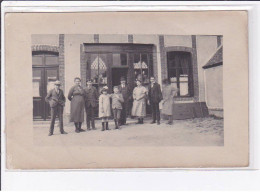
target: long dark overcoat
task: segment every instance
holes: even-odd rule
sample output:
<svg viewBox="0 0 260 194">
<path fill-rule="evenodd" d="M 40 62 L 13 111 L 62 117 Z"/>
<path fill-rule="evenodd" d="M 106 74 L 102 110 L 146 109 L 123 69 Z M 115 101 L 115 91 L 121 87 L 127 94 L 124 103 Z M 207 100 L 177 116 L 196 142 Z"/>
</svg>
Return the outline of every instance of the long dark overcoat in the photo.
<svg viewBox="0 0 260 194">
<path fill-rule="evenodd" d="M 70 122 L 83 122 L 84 120 L 84 113 L 85 103 L 84 99 L 85 97 L 85 93 L 84 89 L 80 86 L 73 86 L 70 90 L 68 95 L 68 99 L 71 101 L 70 118 Z"/>
</svg>

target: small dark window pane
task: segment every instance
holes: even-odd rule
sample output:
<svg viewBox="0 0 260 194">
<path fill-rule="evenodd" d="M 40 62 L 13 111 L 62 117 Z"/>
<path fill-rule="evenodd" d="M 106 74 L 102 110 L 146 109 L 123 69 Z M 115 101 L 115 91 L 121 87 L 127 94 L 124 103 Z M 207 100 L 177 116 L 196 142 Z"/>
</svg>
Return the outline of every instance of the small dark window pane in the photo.
<svg viewBox="0 0 260 194">
<path fill-rule="evenodd" d="M 46 56 L 45 60 L 47 61 L 45 61 L 46 65 L 58 65 L 59 64 L 58 61 L 58 57 L 56 56 Z"/>
<path fill-rule="evenodd" d="M 32 56 L 32 65 L 42 65 L 43 63 L 42 56 Z"/>
<path fill-rule="evenodd" d="M 121 59 L 121 65 L 123 66 L 127 66 L 127 54 L 123 53 L 121 55 L 120 53 Z"/>
</svg>

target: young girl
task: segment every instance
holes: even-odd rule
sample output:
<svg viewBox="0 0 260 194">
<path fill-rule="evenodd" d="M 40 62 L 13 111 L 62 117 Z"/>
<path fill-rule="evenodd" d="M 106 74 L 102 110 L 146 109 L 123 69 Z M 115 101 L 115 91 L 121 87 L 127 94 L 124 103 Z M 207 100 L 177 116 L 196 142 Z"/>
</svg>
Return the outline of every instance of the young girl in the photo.
<svg viewBox="0 0 260 194">
<path fill-rule="evenodd" d="M 108 93 L 108 87 L 106 86 L 105 85 L 101 91 L 101 94 L 99 98 L 99 118 L 103 119 L 102 120 L 102 131 L 107 130 L 109 130 L 108 123 L 108 119 L 111 115 L 110 100 L 110 95 Z"/>
</svg>

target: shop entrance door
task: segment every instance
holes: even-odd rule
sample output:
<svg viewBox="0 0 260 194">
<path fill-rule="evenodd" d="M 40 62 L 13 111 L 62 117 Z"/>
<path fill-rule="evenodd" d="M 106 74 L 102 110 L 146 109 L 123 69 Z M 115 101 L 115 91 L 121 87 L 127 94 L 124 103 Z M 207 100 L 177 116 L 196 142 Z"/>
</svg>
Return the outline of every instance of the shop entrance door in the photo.
<svg viewBox="0 0 260 194">
<path fill-rule="evenodd" d="M 112 70 L 112 87 L 120 85 L 120 81 L 121 77 L 123 77 L 127 80 L 128 69 L 127 67 L 125 68 L 113 67 Z"/>
</svg>

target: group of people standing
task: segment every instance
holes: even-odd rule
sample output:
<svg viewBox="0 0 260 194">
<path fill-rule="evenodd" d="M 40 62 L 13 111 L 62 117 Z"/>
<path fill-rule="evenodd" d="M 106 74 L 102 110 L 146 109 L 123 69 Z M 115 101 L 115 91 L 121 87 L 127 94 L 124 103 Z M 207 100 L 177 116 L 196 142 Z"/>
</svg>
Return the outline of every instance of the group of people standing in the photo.
<svg viewBox="0 0 260 194">
<path fill-rule="evenodd" d="M 113 94 L 108 94 L 108 88 L 106 85 L 101 89 L 100 96 L 97 90 L 92 84 L 92 79 L 87 80 L 87 85 L 84 89 L 81 85 L 81 79 L 77 76 L 74 80 L 74 85 L 70 90 L 68 94 L 68 98 L 71 102 L 70 117 L 70 122 L 74 122 L 76 133 L 85 132 L 82 128 L 82 123 L 84 120 L 84 110 L 86 113 L 87 130 L 96 130 L 95 123 L 95 110 L 98 105 L 98 114 L 102 121 L 102 131 L 109 130 L 109 123 L 108 121 L 111 116 L 111 111 L 113 114 L 115 125 L 115 129 L 120 129 L 120 125 L 126 125 L 126 120 L 128 115 L 130 102 L 133 101 L 131 112 L 132 116 L 137 117 L 138 121 L 137 124 L 144 124 L 144 118 L 146 115 L 146 104 L 151 105 L 152 115 L 152 120 L 151 124 L 155 123 L 160 124 L 160 102 L 162 105 L 162 113 L 169 116 L 168 124 L 172 124 L 172 117 L 174 98 L 173 98 L 177 91 L 173 84 L 170 84 L 167 79 L 163 81 L 163 87 L 162 91 L 160 85 L 156 82 L 154 77 L 150 77 L 150 84 L 147 88 L 143 86 L 141 80 L 136 80 L 136 86 L 132 92 L 129 86 L 128 86 L 124 77 L 120 78 L 120 85 L 113 87 Z M 63 92 L 60 88 L 60 81 L 55 81 L 55 88 L 49 91 L 45 99 L 50 104 L 51 110 L 51 123 L 49 132 L 49 136 L 53 135 L 55 120 L 56 116 L 58 115 L 60 123 L 60 130 L 61 134 L 68 134 L 64 131 L 63 124 L 63 109 L 66 99 Z M 172 78 L 171 81 L 173 83 Z"/>
</svg>

